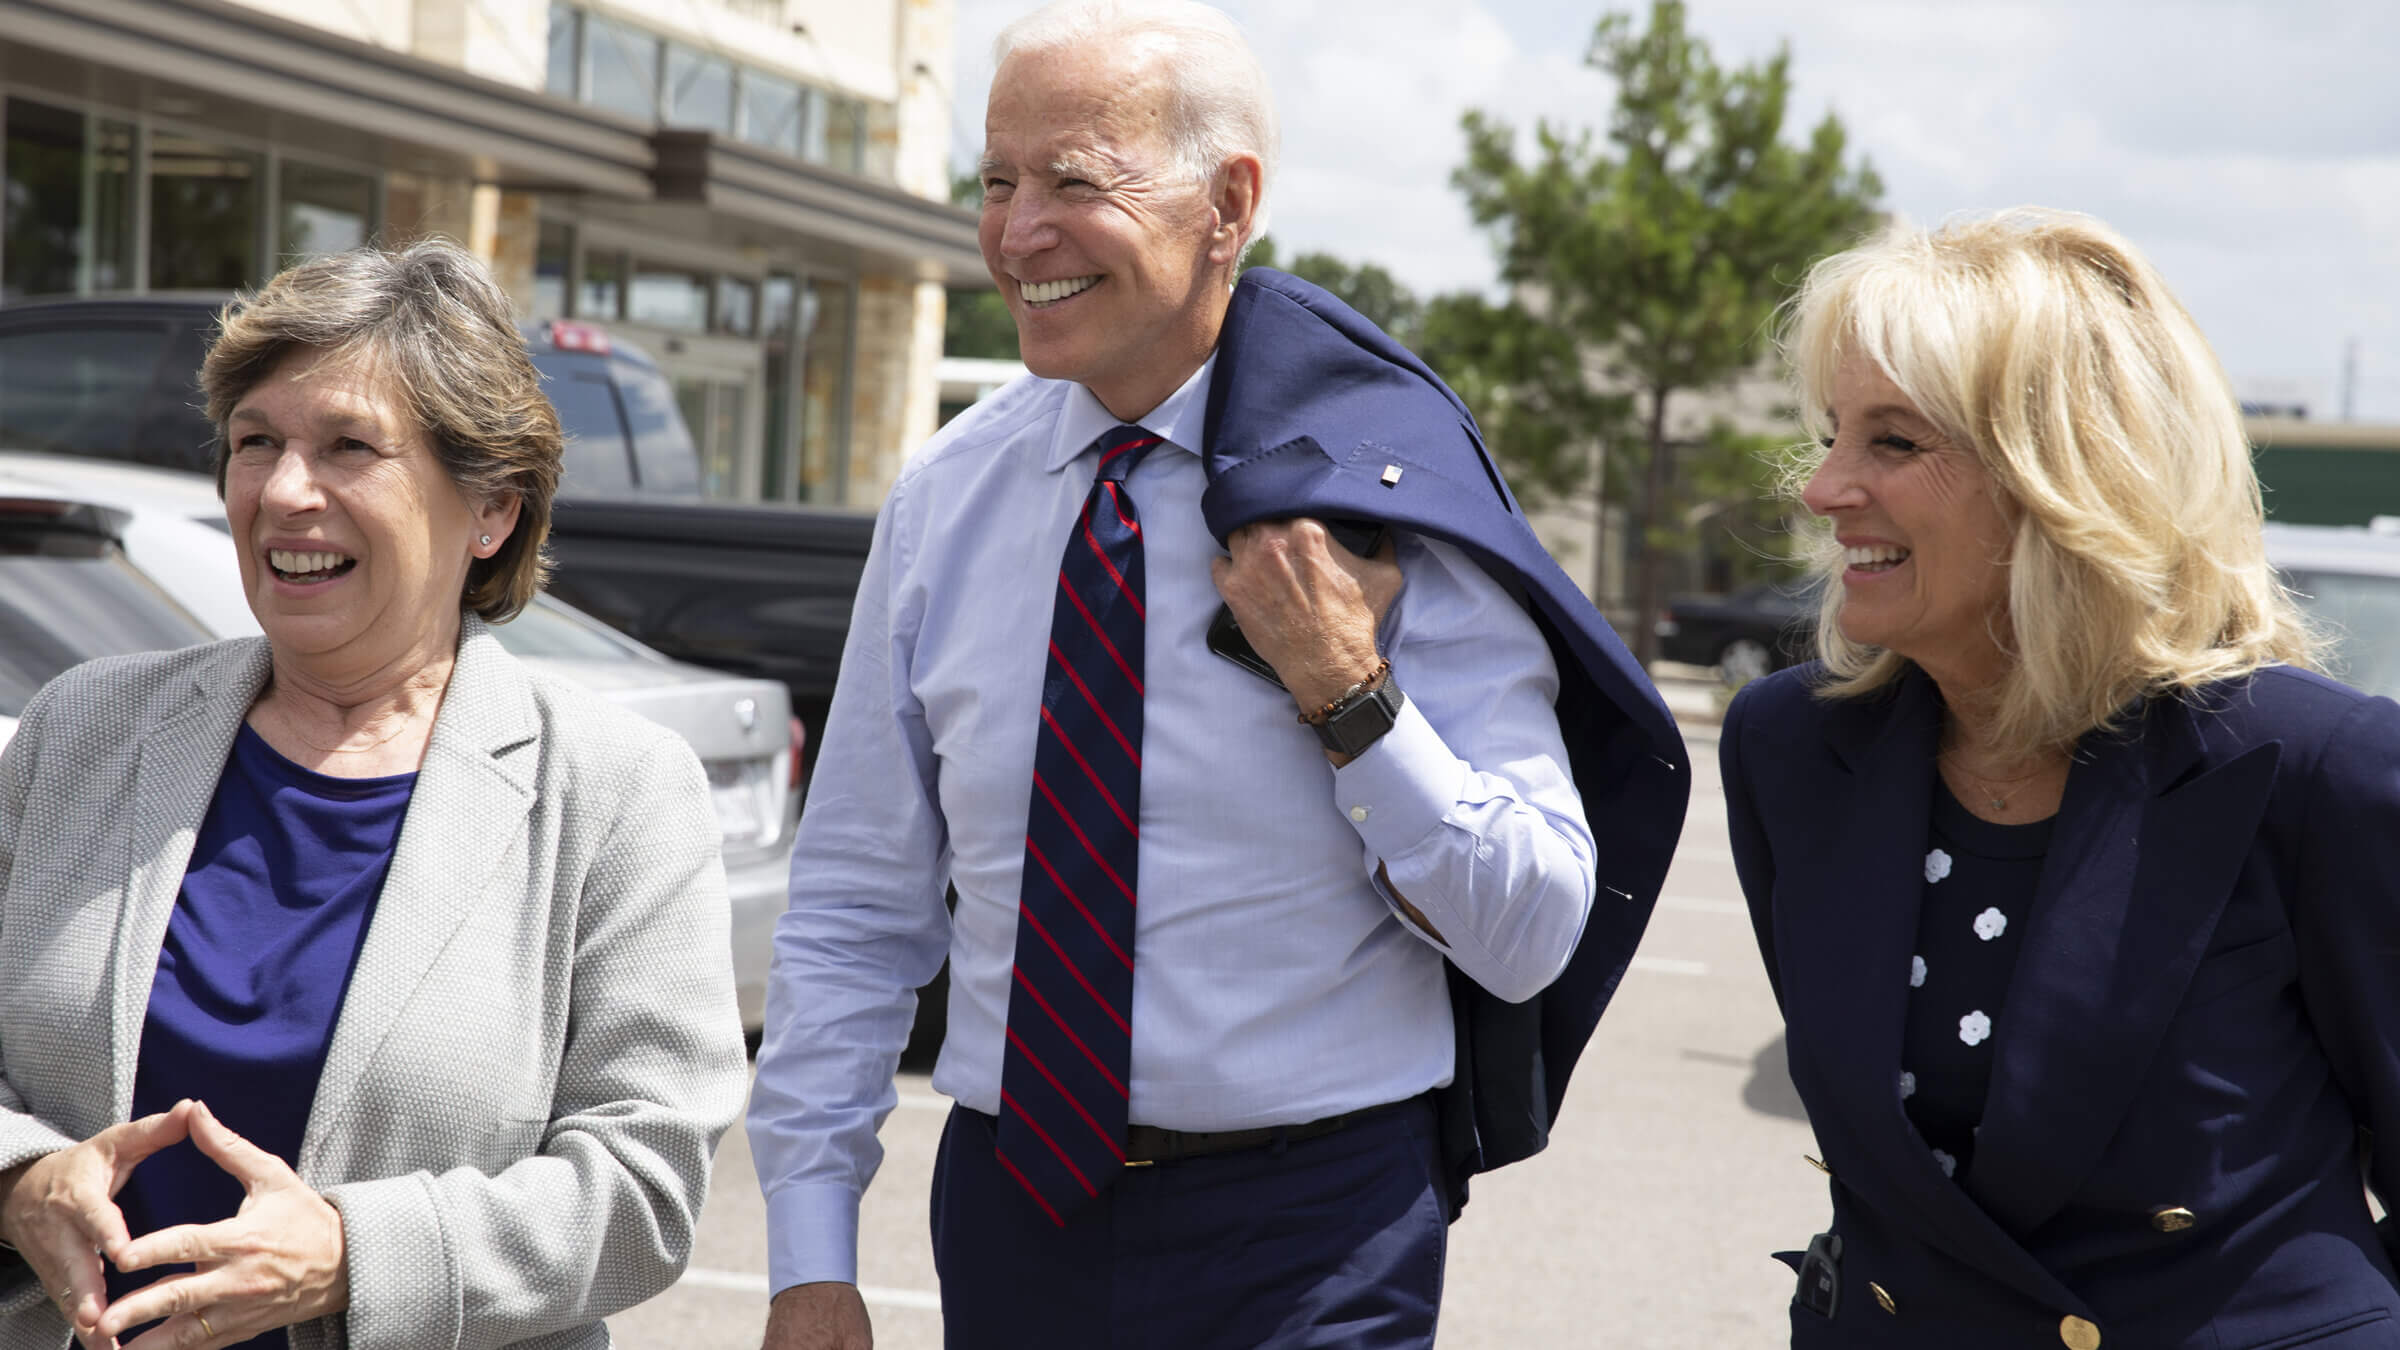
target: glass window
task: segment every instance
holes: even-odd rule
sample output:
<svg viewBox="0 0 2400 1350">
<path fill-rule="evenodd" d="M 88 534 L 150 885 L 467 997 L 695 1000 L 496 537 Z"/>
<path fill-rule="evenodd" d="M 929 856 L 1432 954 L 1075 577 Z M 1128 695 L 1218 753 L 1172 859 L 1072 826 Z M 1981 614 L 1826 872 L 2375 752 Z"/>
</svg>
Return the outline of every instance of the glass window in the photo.
<svg viewBox="0 0 2400 1350">
<path fill-rule="evenodd" d="M 232 289 L 257 282 L 264 165 L 258 154 L 180 134 L 154 131 L 148 165 L 151 197 L 149 284 L 154 289 Z"/>
<path fill-rule="evenodd" d="M 584 254 L 574 313 L 578 317 L 605 320 L 618 319 L 624 312 L 626 261 L 623 253 L 587 250 Z"/>
<path fill-rule="evenodd" d="M 711 394 L 702 464 L 702 493 L 709 497 L 731 498 L 739 495 L 746 390 L 740 384 L 716 382 L 710 385 Z"/>
<path fill-rule="evenodd" d="M 0 715 L 19 716 L 31 695 L 64 670 L 95 657 L 184 647 L 209 641 L 212 636 L 128 562 L 115 542 L 81 530 L 56 529 L 51 519 L 0 516 Z"/>
<path fill-rule="evenodd" d="M 203 318 L 191 315 L 171 325 L 172 336 L 158 363 L 149 397 L 133 427 L 130 449 L 125 457 L 131 461 L 214 475 L 215 428 L 207 419 L 198 377 L 209 345 L 219 327 L 213 315 Z"/>
<path fill-rule="evenodd" d="M 752 337 L 755 330 L 759 290 L 758 283 L 740 278 L 725 276 L 718 279 L 712 331 L 738 337 Z"/>
<path fill-rule="evenodd" d="M 5 104 L 6 138 L 0 149 L 0 200 L 5 202 L 5 239 L 0 241 L 0 298 L 129 289 L 133 287 L 132 180 L 133 130 L 130 125 L 12 98 Z"/>
<path fill-rule="evenodd" d="M 799 153 L 802 158 L 813 163 L 828 163 L 827 137 L 829 97 L 821 90 L 805 87 L 802 92 L 801 132 Z"/>
<path fill-rule="evenodd" d="M 369 176 L 285 160 L 280 169 L 280 226 L 277 266 L 361 246 L 374 232 L 374 182 Z"/>
<path fill-rule="evenodd" d="M 835 168 L 854 173 L 862 171 L 866 128 L 866 105 L 860 100 L 829 96 L 824 107 L 826 125 L 823 162 Z"/>
<path fill-rule="evenodd" d="M 797 293 L 797 279 L 787 274 L 770 275 L 761 286 L 761 332 L 764 357 L 764 417 L 760 490 L 763 501 L 787 500 L 791 497 L 789 463 L 792 452 L 790 388 L 793 376 L 792 329 Z"/>
<path fill-rule="evenodd" d="M 804 102 L 802 88 L 795 83 L 763 72 L 745 69 L 742 74 L 742 116 L 738 134 L 743 140 L 794 155 L 800 154 Z"/>
<path fill-rule="evenodd" d="M 666 47 L 666 121 L 677 126 L 708 129 L 723 134 L 730 134 L 733 126 L 734 92 L 733 66 L 727 60 L 695 51 L 678 43 Z"/>
<path fill-rule="evenodd" d="M 697 455 L 690 424 L 678 412 L 678 392 L 659 371 L 622 361 L 611 361 L 612 374 L 633 441 L 641 485 L 645 493 L 686 494 L 698 491 Z"/>
<path fill-rule="evenodd" d="M 578 369 L 559 369 L 567 362 L 554 359 L 544 371 L 543 387 L 553 404 L 568 440 L 563 474 L 565 490 L 580 493 L 624 492 L 634 487 L 631 464 L 623 422 L 607 377 L 605 362 L 587 357 L 574 362 Z"/>
<path fill-rule="evenodd" d="M 801 348 L 801 409 L 796 499 L 804 501 L 837 502 L 843 500 L 842 463 L 847 451 L 851 350 L 854 333 L 855 300 L 853 284 L 843 280 L 809 279 L 802 288 L 797 339 Z"/>
<path fill-rule="evenodd" d="M 516 657 L 601 662 L 641 662 L 647 659 L 642 648 L 592 620 L 587 619 L 547 595 L 540 594 L 510 622 L 493 627 L 493 634 L 504 649 Z"/>
<path fill-rule="evenodd" d="M 0 445 L 17 450 L 122 458 L 130 446 L 134 424 L 147 398 L 170 334 L 166 326 L 119 323 L 69 327 L 50 324 L 0 334 Z"/>
<path fill-rule="evenodd" d="M 631 320 L 685 331 L 704 331 L 708 324 L 711 284 L 708 274 L 669 267 L 644 260 L 636 265 L 625 316 Z"/>
<path fill-rule="evenodd" d="M 567 295 L 573 256 L 574 230 L 572 226 L 555 220 L 542 220 L 539 225 L 533 289 L 532 318 L 566 317 L 567 312 Z"/>
<path fill-rule="evenodd" d="M 586 18 L 589 79 L 586 100 L 602 108 L 646 123 L 658 120 L 657 86 L 661 41 L 643 30 L 590 14 Z"/>
<path fill-rule="evenodd" d="M 579 97 L 582 92 L 581 44 L 584 18 L 583 12 L 571 5 L 554 0 L 549 9 L 546 91 L 570 99 Z"/>
</svg>

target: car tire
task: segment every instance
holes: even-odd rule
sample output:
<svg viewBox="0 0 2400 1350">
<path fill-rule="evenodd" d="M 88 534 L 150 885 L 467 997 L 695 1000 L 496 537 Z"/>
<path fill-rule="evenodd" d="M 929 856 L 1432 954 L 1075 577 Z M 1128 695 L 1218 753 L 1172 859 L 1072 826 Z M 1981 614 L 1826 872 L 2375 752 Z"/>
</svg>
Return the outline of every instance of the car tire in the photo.
<svg viewBox="0 0 2400 1350">
<path fill-rule="evenodd" d="M 1778 667 L 1774 654 L 1766 644 L 1752 638 L 1740 638 L 1726 644 L 1718 653 L 1717 670 L 1720 678 L 1728 687 L 1737 689 L 1749 682 L 1772 673 Z"/>
</svg>

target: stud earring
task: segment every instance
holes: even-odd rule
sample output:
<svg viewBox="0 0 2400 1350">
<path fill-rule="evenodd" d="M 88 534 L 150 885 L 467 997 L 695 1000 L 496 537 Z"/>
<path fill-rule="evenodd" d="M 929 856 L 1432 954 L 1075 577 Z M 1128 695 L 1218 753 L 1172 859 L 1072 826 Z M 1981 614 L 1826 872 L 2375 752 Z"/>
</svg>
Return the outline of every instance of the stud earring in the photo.
<svg viewBox="0 0 2400 1350">
<path fill-rule="evenodd" d="M 490 547 L 493 541 L 492 537 L 488 534 L 480 535 L 480 544 L 484 547 Z"/>
</svg>

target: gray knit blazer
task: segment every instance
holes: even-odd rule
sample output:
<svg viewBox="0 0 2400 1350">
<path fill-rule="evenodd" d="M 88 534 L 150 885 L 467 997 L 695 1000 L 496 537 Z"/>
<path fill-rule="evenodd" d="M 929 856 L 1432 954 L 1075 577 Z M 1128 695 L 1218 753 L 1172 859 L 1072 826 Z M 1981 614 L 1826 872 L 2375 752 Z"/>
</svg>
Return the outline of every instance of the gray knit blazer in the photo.
<svg viewBox="0 0 2400 1350">
<path fill-rule="evenodd" d="M 707 784 L 690 747 L 669 732 L 578 690 L 531 675 L 470 614 L 381 896 L 343 1002 L 306 1129 L 297 1171 L 342 1211 L 352 1297 L 347 1314 L 292 1328 L 294 1349 L 607 1345 L 602 1318 L 660 1292 L 681 1275 L 702 1204 L 714 1145 L 742 1108 L 747 1074 L 730 970 L 727 900 Z M 253 637 L 174 652 L 104 659 L 65 673 L 34 698 L 0 764 L 0 1170 L 128 1119 L 140 1037 L 159 952 L 189 857 L 239 725 L 270 674 L 267 640 Z M 22 1262 L 0 1252 L 0 1350 L 67 1346 L 71 1333 Z"/>
</svg>

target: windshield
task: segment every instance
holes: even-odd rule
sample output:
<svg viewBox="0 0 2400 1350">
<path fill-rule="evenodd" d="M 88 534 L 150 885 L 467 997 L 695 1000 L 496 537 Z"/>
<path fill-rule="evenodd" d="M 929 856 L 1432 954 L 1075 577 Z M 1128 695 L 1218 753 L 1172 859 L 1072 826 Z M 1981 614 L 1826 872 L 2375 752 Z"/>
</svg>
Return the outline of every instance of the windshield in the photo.
<svg viewBox="0 0 2400 1350">
<path fill-rule="evenodd" d="M 16 716 L 39 688 L 71 666 L 100 656 L 189 646 L 209 641 L 211 635 L 140 575 L 111 541 L 69 531 L 0 529 L 0 715 Z"/>
<path fill-rule="evenodd" d="M 2400 577 L 2347 573 L 2292 570 L 2285 577 L 2309 614 L 2335 642 L 2326 655 L 2325 673 L 2370 694 L 2400 698 Z"/>
<path fill-rule="evenodd" d="M 586 622 L 545 597 L 539 596 L 511 621 L 495 626 L 492 631 L 505 650 L 518 657 L 589 661 L 626 661 L 640 659 L 640 650 L 613 633 Z"/>
</svg>

